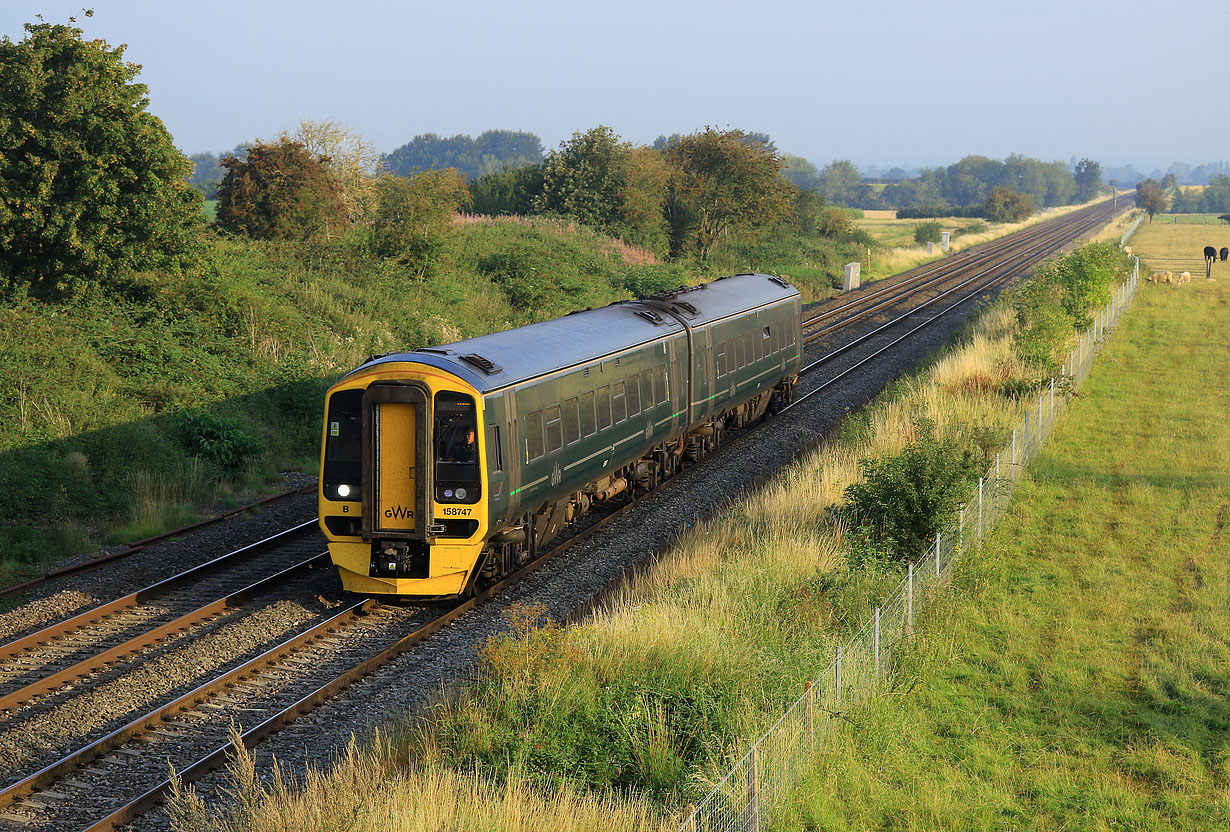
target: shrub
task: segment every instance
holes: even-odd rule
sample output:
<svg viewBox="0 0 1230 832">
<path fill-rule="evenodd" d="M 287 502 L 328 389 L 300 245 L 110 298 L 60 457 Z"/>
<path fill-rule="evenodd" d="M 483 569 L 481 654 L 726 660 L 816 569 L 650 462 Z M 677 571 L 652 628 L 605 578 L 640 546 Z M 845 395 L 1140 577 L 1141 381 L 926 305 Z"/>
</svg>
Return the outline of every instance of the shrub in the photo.
<svg viewBox="0 0 1230 832">
<path fill-rule="evenodd" d="M 446 235 L 450 232 L 453 219 L 466 194 L 463 178 L 457 170 L 451 168 L 443 170 L 430 170 L 404 177 L 390 175 L 382 178 L 377 187 L 377 204 L 370 232 L 372 249 L 377 256 L 394 258 L 426 275 L 431 272 L 444 248 Z"/>
<path fill-rule="evenodd" d="M 264 451 L 263 445 L 244 431 L 234 420 L 199 409 L 189 409 L 180 413 L 177 418 L 177 426 L 183 445 L 190 453 L 208 460 L 226 472 L 234 472 L 252 458 Z"/>
<path fill-rule="evenodd" d="M 622 277 L 621 282 L 624 288 L 637 297 L 678 288 L 686 283 L 686 272 L 682 267 L 672 264 L 648 264 L 628 268 Z"/>
<path fill-rule="evenodd" d="M 928 221 L 920 223 L 915 227 L 914 234 L 914 241 L 919 244 L 923 244 L 928 242 L 937 243 L 941 241 L 941 235 L 942 231 L 940 223 L 936 221 Z"/>
<path fill-rule="evenodd" d="M 869 543 L 892 544 L 898 558 L 905 559 L 921 553 L 944 524 L 950 521 L 964 501 L 969 484 L 977 478 L 981 461 L 971 449 L 959 447 L 955 441 L 938 438 L 934 422 L 920 418 L 915 424 L 915 438 L 899 455 L 880 459 L 863 459 L 859 464 L 862 480 L 846 487 L 844 503 L 837 513 L 859 532 L 860 550 L 866 550 Z"/>
<path fill-rule="evenodd" d="M 249 148 L 243 159 L 231 155 L 220 162 L 227 171 L 220 184 L 217 223 L 222 229 L 260 239 L 281 240 L 304 240 L 339 232 L 348 226 L 348 213 L 341 189 L 327 166 L 328 159 L 310 153 L 304 144 L 284 138 L 276 143 L 258 143 Z"/>
<path fill-rule="evenodd" d="M 851 226 L 851 217 L 848 211 L 840 208 L 831 207 L 825 209 L 821 212 L 818 224 L 818 231 L 825 236 L 834 237 L 847 232 Z"/>
</svg>

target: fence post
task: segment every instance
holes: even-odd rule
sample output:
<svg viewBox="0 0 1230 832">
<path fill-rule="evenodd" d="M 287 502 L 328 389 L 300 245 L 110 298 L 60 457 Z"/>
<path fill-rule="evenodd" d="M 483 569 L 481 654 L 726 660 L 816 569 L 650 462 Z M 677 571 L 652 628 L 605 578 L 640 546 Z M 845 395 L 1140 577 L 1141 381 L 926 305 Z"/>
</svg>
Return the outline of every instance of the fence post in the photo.
<svg viewBox="0 0 1230 832">
<path fill-rule="evenodd" d="M 1052 375 L 1050 382 L 1050 402 L 1051 420 L 1053 426 L 1055 407 L 1054 408 L 1055 395 L 1055 388 L 1056 384 L 1055 379 Z"/>
<path fill-rule="evenodd" d="M 1043 425 L 1044 425 L 1043 404 L 1043 395 L 1040 393 L 1038 403 L 1038 413 L 1037 426 L 1038 442 L 1040 447 L 1044 438 Z"/>
<path fill-rule="evenodd" d="M 881 632 L 881 607 L 877 606 L 874 611 L 874 661 L 875 673 L 877 680 L 880 676 L 881 663 L 880 656 Z"/>
<path fill-rule="evenodd" d="M 835 698 L 837 703 L 840 703 L 842 692 L 842 647 L 839 643 L 836 648 L 835 675 Z"/>
<path fill-rule="evenodd" d="M 959 509 L 959 533 L 957 549 L 957 556 L 960 557 L 963 553 L 964 514 L 964 508 Z"/>
<path fill-rule="evenodd" d="M 815 740 L 814 705 L 815 692 L 813 683 L 809 681 L 805 683 L 805 718 L 809 740 L 809 748 L 814 750 Z"/>
<path fill-rule="evenodd" d="M 1017 429 L 1013 429 L 1012 432 L 1011 453 L 1010 476 L 1015 478 L 1015 470 L 1017 455 L 1016 447 L 1017 445 Z"/>
<path fill-rule="evenodd" d="M 938 581 L 941 575 L 940 552 L 940 542 L 941 538 L 939 532 L 937 532 L 935 542 L 935 575 Z"/>
<path fill-rule="evenodd" d="M 747 832 L 759 832 L 760 828 L 759 796 L 758 789 L 758 753 L 755 745 L 749 753 L 749 762 L 747 776 L 747 821 L 746 828 Z"/>
<path fill-rule="evenodd" d="M 981 542 L 983 538 L 984 532 L 983 499 L 983 488 L 984 478 L 980 476 L 978 487 L 978 541 Z"/>
<path fill-rule="evenodd" d="M 1029 449 L 1030 425 L 1030 413 L 1027 411 L 1025 415 L 1024 424 L 1023 449 L 1023 456 L 1022 467 L 1029 461 L 1030 455 Z"/>
<path fill-rule="evenodd" d="M 1000 461 L 1001 453 L 997 451 L 996 456 L 995 478 L 998 486 L 998 482 L 1001 476 L 1000 471 Z"/>
<path fill-rule="evenodd" d="M 912 561 L 908 564 L 907 581 L 907 633 L 912 633 L 914 625 L 914 565 Z"/>
</svg>

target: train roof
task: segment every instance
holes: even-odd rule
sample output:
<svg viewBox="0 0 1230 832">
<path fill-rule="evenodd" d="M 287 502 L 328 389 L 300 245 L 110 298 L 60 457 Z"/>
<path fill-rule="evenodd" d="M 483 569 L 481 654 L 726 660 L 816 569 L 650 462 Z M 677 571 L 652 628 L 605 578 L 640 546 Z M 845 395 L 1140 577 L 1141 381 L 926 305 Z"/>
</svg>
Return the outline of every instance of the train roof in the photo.
<svg viewBox="0 0 1230 832">
<path fill-rule="evenodd" d="M 617 302 L 605 307 L 575 312 L 563 317 L 440 346 L 382 356 L 362 365 L 365 369 L 382 363 L 411 361 L 437 367 L 458 376 L 485 394 L 545 374 L 591 362 L 685 330 L 683 319 L 690 326 L 701 325 L 796 297 L 799 293 L 784 279 L 763 274 L 741 274 L 629 301 Z"/>
</svg>

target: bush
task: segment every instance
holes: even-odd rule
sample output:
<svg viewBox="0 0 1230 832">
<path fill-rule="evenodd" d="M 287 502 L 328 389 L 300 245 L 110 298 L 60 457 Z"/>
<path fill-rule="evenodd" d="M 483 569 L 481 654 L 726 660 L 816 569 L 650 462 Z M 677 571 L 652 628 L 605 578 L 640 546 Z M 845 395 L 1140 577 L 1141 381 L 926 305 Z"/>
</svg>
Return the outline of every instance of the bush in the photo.
<svg viewBox="0 0 1230 832">
<path fill-rule="evenodd" d="M 847 487 L 844 493 L 845 502 L 838 512 L 858 533 L 862 551 L 871 543 L 892 545 L 898 558 L 909 559 L 924 551 L 937 532 L 954 517 L 965 500 L 970 483 L 976 481 L 982 460 L 970 449 L 959 447 L 955 441 L 939 439 L 934 422 L 922 418 L 915 423 L 915 440 L 896 456 L 880 459 L 860 460 L 862 480 Z"/>
<path fill-rule="evenodd" d="M 234 472 L 252 458 L 263 452 L 264 448 L 260 442 L 246 433 L 235 421 L 200 409 L 189 409 L 180 413 L 177 418 L 177 426 L 184 446 L 190 453 L 208 460 L 224 471 Z"/>
<path fill-rule="evenodd" d="M 249 148 L 243 159 L 231 155 L 220 161 L 226 172 L 218 190 L 217 224 L 225 230 L 259 239 L 278 240 L 309 240 L 321 234 L 328 236 L 344 230 L 349 225 L 348 214 L 341 189 L 329 170 L 326 159 L 310 153 L 304 143 L 283 139 L 275 143 L 258 143 Z"/>
<path fill-rule="evenodd" d="M 915 227 L 914 234 L 914 241 L 918 244 L 924 244 L 928 242 L 937 243 L 941 241 L 941 237 L 942 231 L 940 223 L 935 221 L 921 222 Z"/>
<path fill-rule="evenodd" d="M 685 285 L 687 276 L 684 268 L 673 264 L 651 264 L 629 267 L 624 274 L 621 281 L 622 286 L 635 296 L 642 296 L 677 288 Z"/>
<path fill-rule="evenodd" d="M 370 231 L 372 250 L 377 256 L 393 258 L 416 269 L 424 276 L 430 274 L 445 247 L 445 239 L 452 227 L 452 221 L 466 193 L 463 177 L 456 169 L 450 169 L 419 172 L 407 178 L 390 175 L 382 178 L 377 187 L 377 206 Z"/>
</svg>

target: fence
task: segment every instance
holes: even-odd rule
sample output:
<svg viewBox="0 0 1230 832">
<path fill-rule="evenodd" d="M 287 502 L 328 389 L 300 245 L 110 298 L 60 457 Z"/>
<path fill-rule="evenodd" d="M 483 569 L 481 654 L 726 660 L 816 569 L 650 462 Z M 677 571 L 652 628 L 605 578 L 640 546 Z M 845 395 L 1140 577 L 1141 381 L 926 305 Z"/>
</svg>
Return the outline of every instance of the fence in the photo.
<svg viewBox="0 0 1230 832">
<path fill-rule="evenodd" d="M 904 579 L 851 640 L 837 647 L 834 660 L 752 747 L 709 794 L 687 814 L 680 832 L 760 832 L 768 808 L 780 803 L 810 763 L 815 750 L 823 746 L 841 726 L 834 717 L 869 695 L 892 667 L 895 650 L 912 631 L 919 612 L 940 592 L 953 565 L 966 546 L 979 542 L 1008 505 L 1013 485 L 1023 476 L 1025 466 L 1039 453 L 1066 401 L 1053 379 L 1011 434 L 1011 440 L 996 457 L 958 517 L 957 525 L 941 532 L 921 559 L 909 564 Z M 1064 362 L 1062 376 L 1075 388 L 1086 380 L 1097 352 L 1134 298 L 1139 282 L 1139 258 L 1134 258 L 1133 272 L 1083 334 Z"/>
</svg>

